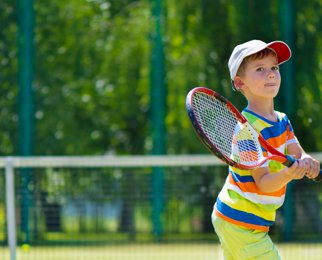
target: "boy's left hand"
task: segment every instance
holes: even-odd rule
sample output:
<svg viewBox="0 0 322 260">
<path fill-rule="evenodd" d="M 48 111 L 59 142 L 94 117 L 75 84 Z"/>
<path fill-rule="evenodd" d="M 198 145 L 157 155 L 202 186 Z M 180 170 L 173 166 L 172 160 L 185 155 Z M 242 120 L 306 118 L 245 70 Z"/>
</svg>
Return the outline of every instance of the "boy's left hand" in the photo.
<svg viewBox="0 0 322 260">
<path fill-rule="evenodd" d="M 320 165 L 319 161 L 318 161 L 310 156 L 307 155 L 299 160 L 303 161 L 306 167 L 306 176 L 311 179 L 312 179 L 316 178 L 319 174 L 320 170 Z"/>
</svg>

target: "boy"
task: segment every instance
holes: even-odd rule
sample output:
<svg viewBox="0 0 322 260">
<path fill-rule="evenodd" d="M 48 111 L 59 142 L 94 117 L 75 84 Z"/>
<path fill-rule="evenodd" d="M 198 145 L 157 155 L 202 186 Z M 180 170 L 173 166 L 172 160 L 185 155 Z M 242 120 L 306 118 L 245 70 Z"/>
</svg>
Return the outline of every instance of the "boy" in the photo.
<svg viewBox="0 0 322 260">
<path fill-rule="evenodd" d="M 279 150 L 295 157 L 297 161 L 289 168 L 272 161 L 255 170 L 241 170 L 229 166 L 229 173 L 225 183 L 216 201 L 212 217 L 212 223 L 221 243 L 225 259 L 265 259 L 270 260 L 281 259 L 272 241 L 268 235 L 269 226 L 274 223 L 276 210 L 283 205 L 287 185 L 290 181 L 304 177 L 313 178 L 317 177 L 319 173 L 319 162 L 305 153 L 294 134 L 292 127 L 286 115 L 274 110 L 274 99 L 280 88 L 281 78 L 278 65 L 290 59 L 291 55 L 290 49 L 286 43 L 279 41 L 268 43 L 257 40 L 253 40 L 236 46 L 231 55 L 228 65 L 234 90 L 240 91 L 247 100 L 248 104 L 242 113 L 255 128 L 273 146 Z"/>
</svg>

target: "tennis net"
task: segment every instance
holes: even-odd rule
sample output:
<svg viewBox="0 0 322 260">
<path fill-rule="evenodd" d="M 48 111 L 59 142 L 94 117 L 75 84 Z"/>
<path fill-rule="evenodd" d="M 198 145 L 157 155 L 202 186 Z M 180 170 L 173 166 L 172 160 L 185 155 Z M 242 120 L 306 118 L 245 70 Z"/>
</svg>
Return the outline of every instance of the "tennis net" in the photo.
<svg viewBox="0 0 322 260">
<path fill-rule="evenodd" d="M 182 259 L 221 259 L 221 253 L 218 246 L 218 240 L 211 225 L 210 216 L 214 201 L 226 178 L 227 167 L 211 155 L 171 155 L 167 156 L 92 156 L 66 157 L 12 157 L 0 158 L 0 167 L 3 173 L 0 177 L 1 190 L 0 195 L 0 240 L 2 244 L 0 251 L 0 259 L 78 259 Z M 322 228 L 321 213 L 322 194 L 319 184 L 307 180 L 299 182 L 295 182 L 290 185 L 286 202 L 283 208 L 278 211 L 277 220 L 271 231 L 271 235 L 285 259 L 320 259 L 322 255 Z M 315 157 L 322 161 L 322 153 L 316 153 Z"/>
</svg>

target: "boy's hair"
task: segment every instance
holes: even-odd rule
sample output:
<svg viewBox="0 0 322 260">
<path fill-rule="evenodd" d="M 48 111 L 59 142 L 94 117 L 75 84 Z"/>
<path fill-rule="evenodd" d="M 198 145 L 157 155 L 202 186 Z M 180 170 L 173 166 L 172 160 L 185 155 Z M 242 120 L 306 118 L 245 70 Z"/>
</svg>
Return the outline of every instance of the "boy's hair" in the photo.
<svg viewBox="0 0 322 260">
<path fill-rule="evenodd" d="M 273 55 L 277 57 L 277 55 L 275 51 L 269 48 L 266 48 L 256 53 L 251 55 L 244 58 L 237 71 L 237 76 L 241 76 L 244 75 L 245 70 L 248 63 L 253 60 L 260 59 L 264 58 L 270 55 Z"/>
</svg>

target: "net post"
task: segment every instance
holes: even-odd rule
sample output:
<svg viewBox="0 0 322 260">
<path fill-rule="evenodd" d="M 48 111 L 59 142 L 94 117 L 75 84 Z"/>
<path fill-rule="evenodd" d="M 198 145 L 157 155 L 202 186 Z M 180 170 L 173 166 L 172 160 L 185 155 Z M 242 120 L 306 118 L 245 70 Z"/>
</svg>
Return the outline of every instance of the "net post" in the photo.
<svg viewBox="0 0 322 260">
<path fill-rule="evenodd" d="M 15 212 L 15 206 L 14 185 L 14 163 L 13 158 L 9 157 L 5 159 L 5 166 L 6 188 L 6 201 L 7 207 L 6 205 L 7 221 L 8 243 L 8 244 L 10 251 L 10 260 L 16 260 L 16 224 L 15 219 L 16 221 Z"/>
</svg>

